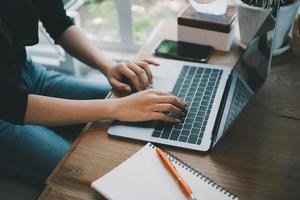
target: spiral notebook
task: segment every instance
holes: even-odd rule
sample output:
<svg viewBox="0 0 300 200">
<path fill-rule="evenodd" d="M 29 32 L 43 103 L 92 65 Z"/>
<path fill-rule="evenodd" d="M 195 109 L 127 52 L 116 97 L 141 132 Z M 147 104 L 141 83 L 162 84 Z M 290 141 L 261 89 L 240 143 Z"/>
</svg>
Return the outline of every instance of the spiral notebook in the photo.
<svg viewBox="0 0 300 200">
<path fill-rule="evenodd" d="M 170 200 L 168 199 L 177 200 L 187 200 L 177 183 L 164 166 L 157 154 L 155 150 L 156 147 L 153 144 L 149 143 L 127 160 L 105 175 L 92 183 L 91 186 L 93 188 L 103 195 L 105 198 L 115 200 Z M 191 188 L 197 200 L 209 199 L 210 200 L 237 200 L 238 198 L 233 194 L 217 184 L 179 159 L 169 153 L 165 152 L 176 169 Z"/>
</svg>

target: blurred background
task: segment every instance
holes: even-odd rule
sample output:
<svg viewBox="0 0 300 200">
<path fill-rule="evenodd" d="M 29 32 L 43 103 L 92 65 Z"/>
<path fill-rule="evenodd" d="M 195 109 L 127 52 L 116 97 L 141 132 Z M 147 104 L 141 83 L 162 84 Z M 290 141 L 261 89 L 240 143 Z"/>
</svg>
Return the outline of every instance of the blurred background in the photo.
<svg viewBox="0 0 300 200">
<path fill-rule="evenodd" d="M 85 32 L 89 39 L 108 55 L 117 61 L 121 61 L 125 59 L 134 59 L 136 54 L 152 33 L 163 21 L 171 18 L 174 20 L 181 10 L 185 8 L 187 0 L 99 0 L 63 0 L 64 4 L 69 16 L 73 17 L 77 26 L 81 28 L 81 30 Z M 40 25 L 40 44 L 27 49 L 33 60 L 46 66 L 50 69 L 54 69 L 65 73 L 88 78 L 93 77 L 97 72 L 93 71 L 64 52 L 59 46 L 55 46 L 52 40 L 45 31 L 41 23 Z"/>
</svg>

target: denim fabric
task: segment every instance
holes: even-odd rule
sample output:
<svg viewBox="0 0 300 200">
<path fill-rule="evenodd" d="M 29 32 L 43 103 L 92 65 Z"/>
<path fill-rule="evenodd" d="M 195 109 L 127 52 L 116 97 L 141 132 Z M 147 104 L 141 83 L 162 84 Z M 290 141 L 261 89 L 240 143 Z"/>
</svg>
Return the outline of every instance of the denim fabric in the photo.
<svg viewBox="0 0 300 200">
<path fill-rule="evenodd" d="M 71 143 L 69 139 L 77 135 L 84 125 L 80 125 L 50 128 L 41 126 L 31 125 L 17 125 L 1 120 L 0 121 L 0 165 L 8 168 L 16 173 L 21 177 L 28 180 L 33 184 L 42 185 L 69 148 Z M 56 97 L 70 99 L 100 99 L 105 98 L 110 89 L 109 85 L 105 84 L 90 82 L 82 79 L 64 75 L 54 71 L 48 71 L 42 66 L 33 62 L 32 60 L 28 59 L 24 68 L 22 75 L 23 85 L 28 88 L 29 93 L 34 94 Z M 71 135 L 65 137 L 59 133 L 66 131 Z"/>
</svg>

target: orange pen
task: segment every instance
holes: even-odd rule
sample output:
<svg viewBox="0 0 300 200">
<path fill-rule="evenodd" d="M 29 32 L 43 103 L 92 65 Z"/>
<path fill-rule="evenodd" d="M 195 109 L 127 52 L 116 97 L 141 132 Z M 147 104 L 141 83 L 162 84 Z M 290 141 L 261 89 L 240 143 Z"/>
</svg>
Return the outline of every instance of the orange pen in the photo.
<svg viewBox="0 0 300 200">
<path fill-rule="evenodd" d="M 156 151 L 160 158 L 163 162 L 167 169 L 169 171 L 179 184 L 180 188 L 181 188 L 188 199 L 189 200 L 196 200 L 196 199 L 192 192 L 190 188 L 187 184 L 181 177 L 174 166 L 173 165 L 169 160 L 167 157 L 160 148 L 156 148 Z"/>
</svg>

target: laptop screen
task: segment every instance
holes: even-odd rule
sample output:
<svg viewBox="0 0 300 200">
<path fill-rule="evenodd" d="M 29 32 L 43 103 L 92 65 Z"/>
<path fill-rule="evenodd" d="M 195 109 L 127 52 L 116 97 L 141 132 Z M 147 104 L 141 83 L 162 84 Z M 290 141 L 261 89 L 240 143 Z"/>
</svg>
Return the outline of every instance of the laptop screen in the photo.
<svg viewBox="0 0 300 200">
<path fill-rule="evenodd" d="M 219 125 L 218 130 L 213 139 L 213 145 L 215 145 L 220 138 L 227 130 L 242 110 L 247 104 L 251 98 L 263 84 L 270 72 L 271 62 L 272 59 L 273 39 L 275 35 L 277 12 L 277 8 L 272 9 L 266 18 L 244 51 L 235 65 L 232 72 L 230 84 L 227 87 L 222 102 L 223 112 L 219 119 Z"/>
<path fill-rule="evenodd" d="M 234 71 L 235 71 L 244 79 L 251 89 L 255 92 L 261 87 L 263 83 L 266 79 L 270 71 L 272 57 L 271 52 L 272 52 L 273 38 L 275 31 L 276 20 L 277 10 L 275 7 L 266 18 L 260 27 L 255 35 L 252 39 L 234 67 Z"/>
</svg>

